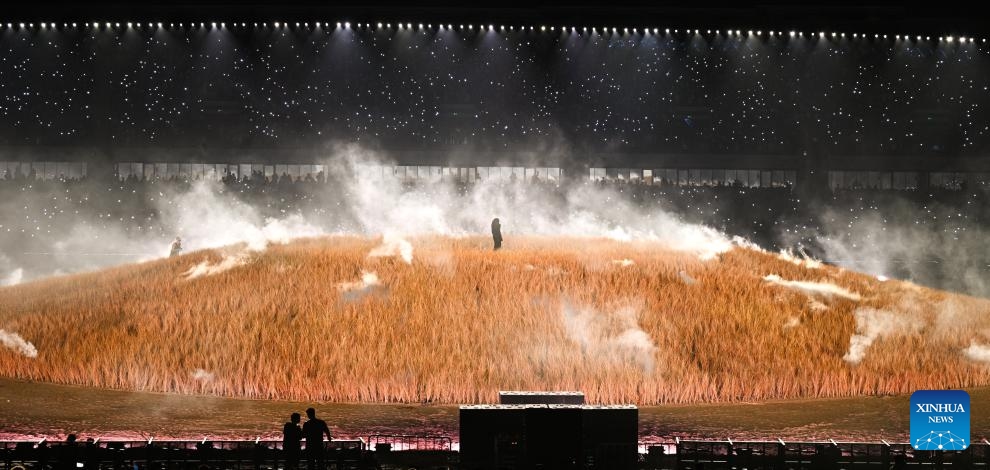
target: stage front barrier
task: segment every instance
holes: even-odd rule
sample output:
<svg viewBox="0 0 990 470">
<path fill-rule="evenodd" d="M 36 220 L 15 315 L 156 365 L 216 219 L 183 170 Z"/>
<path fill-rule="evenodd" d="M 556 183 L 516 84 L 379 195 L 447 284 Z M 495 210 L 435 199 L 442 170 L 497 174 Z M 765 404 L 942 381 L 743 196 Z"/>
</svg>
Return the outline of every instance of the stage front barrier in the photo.
<svg viewBox="0 0 990 470">
<path fill-rule="evenodd" d="M 849 470 L 888 470 L 901 457 L 907 469 L 990 469 L 990 442 L 979 442 L 960 452 L 917 451 L 905 443 L 742 441 L 680 440 L 668 443 L 638 445 L 645 453 L 638 453 L 626 443 L 607 442 L 588 447 L 581 438 L 577 444 L 561 442 L 565 432 L 538 442 L 539 446 L 565 445 L 555 448 L 530 449 L 520 435 L 502 435 L 491 441 L 490 461 L 464 461 L 465 453 L 452 450 L 455 446 L 448 437 L 404 435 L 376 435 L 367 439 L 334 441 L 327 444 L 326 462 L 329 469 L 450 469 L 463 468 L 532 469 L 610 469 L 633 468 L 643 470 L 749 469 L 798 470 L 840 469 Z M 251 470 L 280 470 L 285 468 L 285 457 L 280 441 L 264 440 L 227 441 L 100 441 L 69 446 L 59 442 L 37 441 L 0 441 L 0 470 L 78 469 L 161 470 L 214 469 Z M 581 449 L 581 459 L 566 458 L 576 447 Z M 609 424 L 598 421 L 602 433 L 608 433 Z M 537 423 L 537 430 L 546 431 L 546 423 Z M 304 457 L 299 470 L 307 469 Z M 583 424 L 580 433 L 590 432 Z M 613 426 L 621 426 L 619 417 Z"/>
<path fill-rule="evenodd" d="M 754 441 L 699 441 L 681 440 L 675 443 L 674 455 L 665 452 L 662 446 L 648 447 L 645 468 L 654 469 L 743 469 L 843 469 L 847 470 L 868 469 L 886 470 L 892 467 L 900 456 L 907 468 L 942 469 L 990 469 L 990 445 L 986 441 L 971 445 L 966 451 L 951 451 L 941 452 L 916 450 L 908 443 L 816 442 Z"/>
</svg>

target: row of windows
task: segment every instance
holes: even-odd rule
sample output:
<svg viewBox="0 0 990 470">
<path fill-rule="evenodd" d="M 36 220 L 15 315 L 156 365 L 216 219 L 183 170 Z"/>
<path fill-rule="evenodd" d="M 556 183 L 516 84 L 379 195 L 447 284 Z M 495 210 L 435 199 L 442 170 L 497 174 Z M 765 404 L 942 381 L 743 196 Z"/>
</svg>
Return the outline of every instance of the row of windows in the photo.
<svg viewBox="0 0 990 470">
<path fill-rule="evenodd" d="M 919 172 L 893 172 L 871 171 L 828 171 L 829 187 L 833 189 L 896 189 L 901 190 L 919 188 L 920 176 Z"/>
<path fill-rule="evenodd" d="M 435 182 L 446 181 L 469 182 L 484 181 L 519 182 L 559 182 L 563 176 L 562 169 L 554 167 L 456 167 L 422 166 L 357 165 L 356 176 L 361 179 L 375 181 L 391 180 L 409 182 L 416 181 Z"/>
<path fill-rule="evenodd" d="M 77 179 L 85 177 L 87 173 L 87 167 L 86 163 L 80 162 L 34 162 L 0 161 L 0 178 L 10 179 L 15 178 L 28 178 L 49 180 L 64 179 Z"/>
<path fill-rule="evenodd" d="M 745 187 L 782 187 L 796 182 L 796 170 L 720 169 L 663 169 L 589 168 L 590 181 L 627 182 L 684 186 L 714 186 L 739 184 Z M 230 176 L 240 179 L 262 175 L 270 180 L 275 176 L 290 176 L 294 180 L 321 177 L 327 170 L 327 165 L 294 164 L 276 165 L 256 164 L 156 163 L 125 162 L 116 164 L 117 177 L 122 178 L 136 177 L 146 179 L 196 179 L 217 180 Z M 369 180 L 424 181 L 428 182 L 445 181 L 473 182 L 482 180 L 559 182 L 564 176 L 563 169 L 552 167 L 466 167 L 359 165 L 356 169 L 356 177 Z M 950 189 L 973 188 L 990 188 L 990 172 L 936 172 L 926 173 L 914 171 L 828 171 L 828 186 L 833 189 L 916 189 L 927 175 L 929 187 Z M 82 178 L 87 176 L 87 164 L 83 162 L 36 162 L 0 161 L 0 178 L 8 179 L 17 177 L 49 180 Z"/>
<path fill-rule="evenodd" d="M 746 187 L 782 187 L 793 185 L 796 180 L 796 170 L 725 169 L 642 169 L 620 168 L 590 168 L 590 181 L 621 182 L 641 183 L 651 185 L 655 184 L 685 186 L 725 186 L 739 185 Z"/>
<path fill-rule="evenodd" d="M 918 172 L 851 171 L 828 171 L 829 186 L 833 189 L 917 189 L 926 174 Z M 984 172 L 932 172 L 927 174 L 929 187 L 958 190 L 965 187 L 972 188 L 990 188 L 990 173 Z"/>
<path fill-rule="evenodd" d="M 949 189 L 977 188 L 990 189 L 990 172 L 933 172 L 929 174 L 929 186 L 934 187 Z"/>
<path fill-rule="evenodd" d="M 250 178 L 261 175 L 268 179 L 273 179 L 276 175 L 280 177 L 289 176 L 294 180 L 320 177 L 326 169 L 326 165 L 290 164 L 283 165 L 208 163 L 153 163 L 123 162 L 116 165 L 117 176 L 122 179 L 133 177 L 142 178 L 146 180 L 161 179 L 219 180 L 225 177 L 233 176 L 239 179 Z"/>
</svg>

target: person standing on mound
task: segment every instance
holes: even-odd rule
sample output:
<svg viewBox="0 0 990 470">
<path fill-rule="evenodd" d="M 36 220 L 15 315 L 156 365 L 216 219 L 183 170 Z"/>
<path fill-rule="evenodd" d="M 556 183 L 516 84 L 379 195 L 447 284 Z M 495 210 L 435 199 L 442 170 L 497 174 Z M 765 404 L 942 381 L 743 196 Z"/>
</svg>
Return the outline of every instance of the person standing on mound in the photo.
<svg viewBox="0 0 990 470">
<path fill-rule="evenodd" d="M 332 440 L 330 429 L 324 420 L 316 418 L 315 409 L 309 407 L 306 411 L 308 420 L 304 424 L 302 428 L 306 443 L 307 470 L 321 469 L 325 468 L 325 447 L 323 439 L 324 433 L 328 440 Z"/>
<path fill-rule="evenodd" d="M 182 250 L 181 238 L 177 236 L 170 245 L 170 252 L 169 257 L 173 257 L 181 254 Z"/>
<path fill-rule="evenodd" d="M 496 251 L 500 249 L 502 245 L 502 238 L 501 231 L 500 222 L 498 218 L 494 218 L 491 224 L 491 227 L 494 244 L 494 250 Z"/>
</svg>

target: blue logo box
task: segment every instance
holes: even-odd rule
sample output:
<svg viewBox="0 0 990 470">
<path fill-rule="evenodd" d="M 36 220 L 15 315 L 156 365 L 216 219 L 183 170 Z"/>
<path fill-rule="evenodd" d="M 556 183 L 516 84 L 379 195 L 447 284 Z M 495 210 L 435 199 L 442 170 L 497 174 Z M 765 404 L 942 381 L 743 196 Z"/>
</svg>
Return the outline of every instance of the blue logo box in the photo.
<svg viewBox="0 0 990 470">
<path fill-rule="evenodd" d="M 910 425 L 910 442 L 915 449 L 939 451 L 968 449 L 970 442 L 970 397 L 967 392 L 960 390 L 919 390 L 912 394 L 910 401 L 911 412 Z"/>
</svg>

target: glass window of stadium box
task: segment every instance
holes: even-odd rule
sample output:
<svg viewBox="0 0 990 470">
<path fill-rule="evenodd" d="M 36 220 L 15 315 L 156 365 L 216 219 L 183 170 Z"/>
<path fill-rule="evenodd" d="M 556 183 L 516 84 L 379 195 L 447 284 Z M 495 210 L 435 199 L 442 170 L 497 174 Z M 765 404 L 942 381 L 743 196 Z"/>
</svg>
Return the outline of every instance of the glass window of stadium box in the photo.
<svg viewBox="0 0 990 470">
<path fill-rule="evenodd" d="M 87 165 L 83 162 L 30 162 L 8 161 L 0 161 L 0 178 L 14 179 L 15 177 L 20 178 L 28 178 L 33 175 L 34 179 L 50 180 L 63 179 L 79 179 L 87 176 Z"/>
</svg>

